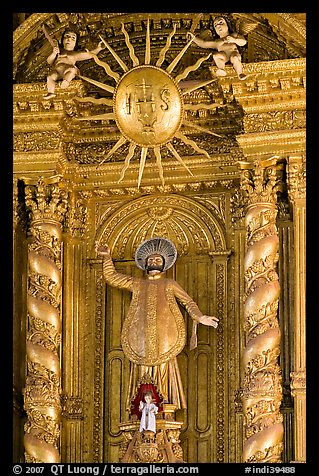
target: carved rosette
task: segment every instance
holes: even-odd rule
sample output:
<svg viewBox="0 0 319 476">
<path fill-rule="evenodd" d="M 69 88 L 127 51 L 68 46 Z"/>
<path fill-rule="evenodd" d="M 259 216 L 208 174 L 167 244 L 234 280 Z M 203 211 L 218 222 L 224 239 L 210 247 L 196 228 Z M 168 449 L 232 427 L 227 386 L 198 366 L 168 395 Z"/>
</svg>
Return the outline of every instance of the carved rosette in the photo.
<svg viewBox="0 0 319 476">
<path fill-rule="evenodd" d="M 25 202 L 30 214 L 30 238 L 28 246 L 28 280 L 27 311 L 28 315 L 26 345 L 27 368 L 26 383 L 24 391 L 24 407 L 27 413 L 28 420 L 25 424 L 24 431 L 25 458 L 26 462 L 40 463 L 55 463 L 60 461 L 59 441 L 61 414 L 60 387 L 61 375 L 59 351 L 61 340 L 61 287 L 62 283 L 61 266 L 61 250 L 62 222 L 67 205 L 66 192 L 59 187 L 59 177 L 41 178 L 36 182 L 26 180 L 25 195 Z"/>
<path fill-rule="evenodd" d="M 283 448 L 283 417 L 280 411 L 282 392 L 281 370 L 278 363 L 281 335 L 277 315 L 280 291 L 278 276 L 276 269 L 278 258 L 279 240 L 276 225 L 276 192 L 280 191 L 276 158 L 272 158 L 255 164 L 241 163 L 241 187 L 248 195 L 249 204 L 245 218 L 247 247 L 244 263 L 246 292 L 244 298 L 244 328 L 246 336 L 246 347 L 243 352 L 242 365 L 242 403 L 244 415 L 245 437 L 243 452 L 243 461 L 256 463 L 269 462 L 280 462 Z"/>
</svg>

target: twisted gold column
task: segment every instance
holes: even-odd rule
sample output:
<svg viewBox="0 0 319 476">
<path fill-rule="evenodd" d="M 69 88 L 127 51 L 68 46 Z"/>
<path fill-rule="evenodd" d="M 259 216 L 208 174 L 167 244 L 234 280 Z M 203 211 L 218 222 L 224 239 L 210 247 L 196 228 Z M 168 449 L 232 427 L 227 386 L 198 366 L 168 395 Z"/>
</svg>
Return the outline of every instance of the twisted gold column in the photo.
<svg viewBox="0 0 319 476">
<path fill-rule="evenodd" d="M 294 417 L 295 421 L 294 430 L 294 462 L 306 462 L 306 305 L 306 236 L 305 238 L 306 230 L 306 176 L 305 165 L 301 157 L 290 157 L 288 161 L 288 193 L 293 205 L 294 227 L 294 243 L 295 251 L 294 255 L 295 259 L 294 264 L 295 269 L 294 274 L 295 287 L 294 294 L 295 299 L 294 322 L 294 369 L 291 373 L 291 391 L 294 398 Z"/>
<path fill-rule="evenodd" d="M 242 358 L 242 398 L 244 418 L 245 436 L 243 451 L 243 461 L 259 463 L 266 462 L 280 462 L 283 448 L 283 417 L 280 411 L 282 396 L 281 371 L 278 362 L 281 334 L 277 317 L 280 289 L 276 266 L 278 259 L 279 240 L 276 225 L 276 193 L 279 189 L 277 174 L 276 158 L 252 163 L 240 162 L 241 170 L 241 187 L 248 195 L 248 205 L 245 219 L 247 247 L 244 263 L 245 273 L 244 324 L 246 343 Z"/>
<path fill-rule="evenodd" d="M 60 461 L 60 448 L 59 448 L 61 409 L 60 395 L 61 391 L 60 386 L 61 375 L 59 349 L 61 341 L 61 249 L 62 221 L 66 206 L 66 199 L 58 184 L 59 177 L 41 178 L 36 182 L 25 180 L 25 202 L 30 214 L 30 238 L 28 246 L 28 274 L 27 307 L 28 318 L 27 325 L 26 348 L 27 373 L 24 394 L 24 406 L 28 418 L 24 430 L 25 462 L 42 463 L 55 463 Z"/>
</svg>

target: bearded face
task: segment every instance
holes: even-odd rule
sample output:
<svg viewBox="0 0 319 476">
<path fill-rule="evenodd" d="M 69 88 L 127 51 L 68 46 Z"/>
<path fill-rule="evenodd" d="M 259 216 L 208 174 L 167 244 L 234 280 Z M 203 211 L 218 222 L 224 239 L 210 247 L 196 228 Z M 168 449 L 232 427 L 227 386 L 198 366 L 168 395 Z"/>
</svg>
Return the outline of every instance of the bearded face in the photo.
<svg viewBox="0 0 319 476">
<path fill-rule="evenodd" d="M 153 254 L 148 257 L 146 261 L 146 266 L 145 268 L 147 272 L 153 271 L 157 271 L 162 272 L 164 268 L 164 259 L 161 255 L 157 254 Z"/>
</svg>

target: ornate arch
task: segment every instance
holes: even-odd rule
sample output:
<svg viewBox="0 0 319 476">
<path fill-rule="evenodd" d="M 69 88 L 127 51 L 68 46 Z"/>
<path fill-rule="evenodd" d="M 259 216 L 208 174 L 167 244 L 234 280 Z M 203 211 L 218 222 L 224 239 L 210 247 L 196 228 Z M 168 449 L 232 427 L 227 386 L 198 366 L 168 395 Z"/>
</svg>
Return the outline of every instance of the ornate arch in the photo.
<svg viewBox="0 0 319 476">
<path fill-rule="evenodd" d="M 145 239 L 156 236 L 162 236 L 171 239 L 175 244 L 180 257 L 188 254 L 219 253 L 225 252 L 226 248 L 225 232 L 218 216 L 214 215 L 202 205 L 193 199 L 177 195 L 155 196 L 151 195 L 133 200 L 121 207 L 105 220 L 98 230 L 95 239 L 110 246 L 113 258 L 123 260 L 133 260 L 137 246 Z"/>
</svg>

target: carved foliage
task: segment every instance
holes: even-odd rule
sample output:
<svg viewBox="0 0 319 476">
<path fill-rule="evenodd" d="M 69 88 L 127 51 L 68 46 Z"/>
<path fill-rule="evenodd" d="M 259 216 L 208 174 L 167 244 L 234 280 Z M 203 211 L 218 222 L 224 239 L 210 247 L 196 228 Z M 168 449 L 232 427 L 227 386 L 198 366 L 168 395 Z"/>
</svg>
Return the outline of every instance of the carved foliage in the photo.
<svg viewBox="0 0 319 476">
<path fill-rule="evenodd" d="M 59 186 L 60 176 L 47 179 L 41 176 L 36 183 L 28 182 L 25 191 L 25 201 L 27 206 L 32 213 L 32 217 L 34 222 L 38 220 L 42 221 L 46 219 L 55 221 L 61 224 L 67 209 L 68 199 L 68 195 L 67 191 Z"/>
<path fill-rule="evenodd" d="M 245 165 L 249 165 L 242 162 L 240 163 L 242 167 L 241 174 L 241 187 L 249 196 L 249 203 L 251 204 L 263 202 L 270 203 L 276 203 L 277 197 L 276 193 L 282 190 L 282 185 L 281 178 L 278 174 L 279 171 L 276 165 L 276 157 L 263 161 L 256 161 L 253 168 L 246 168 Z"/>
</svg>

